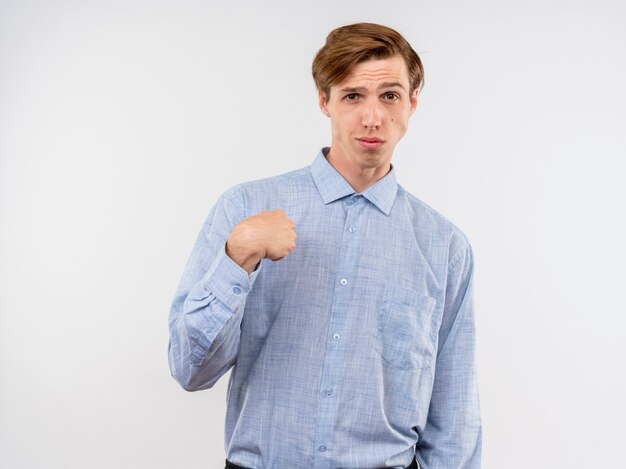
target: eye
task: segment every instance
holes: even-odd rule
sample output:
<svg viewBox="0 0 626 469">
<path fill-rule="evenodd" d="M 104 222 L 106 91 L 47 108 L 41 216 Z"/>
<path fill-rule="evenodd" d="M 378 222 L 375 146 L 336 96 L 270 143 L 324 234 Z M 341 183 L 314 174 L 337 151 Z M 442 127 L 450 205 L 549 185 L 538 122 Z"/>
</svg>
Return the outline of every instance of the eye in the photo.
<svg viewBox="0 0 626 469">
<path fill-rule="evenodd" d="M 354 101 L 358 99 L 358 93 L 349 93 L 343 98 L 347 101 Z"/>
<path fill-rule="evenodd" d="M 399 99 L 399 95 L 395 93 L 390 92 L 383 94 L 383 99 L 387 101 L 395 101 Z"/>
</svg>

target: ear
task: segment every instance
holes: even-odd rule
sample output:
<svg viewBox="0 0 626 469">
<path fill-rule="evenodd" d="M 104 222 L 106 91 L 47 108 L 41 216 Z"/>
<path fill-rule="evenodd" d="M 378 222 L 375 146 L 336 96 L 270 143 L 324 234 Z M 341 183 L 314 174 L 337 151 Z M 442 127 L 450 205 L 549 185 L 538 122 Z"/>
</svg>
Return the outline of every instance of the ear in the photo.
<svg viewBox="0 0 626 469">
<path fill-rule="evenodd" d="M 412 115 L 416 109 L 418 102 L 418 89 L 416 88 L 411 95 L 410 100 L 410 115 Z"/>
<path fill-rule="evenodd" d="M 327 103 L 326 94 L 322 91 L 318 89 L 318 101 L 321 112 L 328 117 L 330 117 L 330 114 L 327 108 Z"/>
</svg>

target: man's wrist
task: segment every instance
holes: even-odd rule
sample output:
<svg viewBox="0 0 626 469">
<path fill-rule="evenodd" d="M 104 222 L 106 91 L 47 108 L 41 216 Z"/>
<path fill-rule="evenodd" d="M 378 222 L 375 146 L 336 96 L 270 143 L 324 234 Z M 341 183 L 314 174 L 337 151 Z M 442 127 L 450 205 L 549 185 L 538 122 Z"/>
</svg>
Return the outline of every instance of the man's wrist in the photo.
<svg viewBox="0 0 626 469">
<path fill-rule="evenodd" d="M 253 272 L 264 256 L 257 250 L 251 249 L 231 249 L 227 240 L 225 248 L 226 255 L 250 275 Z"/>
</svg>

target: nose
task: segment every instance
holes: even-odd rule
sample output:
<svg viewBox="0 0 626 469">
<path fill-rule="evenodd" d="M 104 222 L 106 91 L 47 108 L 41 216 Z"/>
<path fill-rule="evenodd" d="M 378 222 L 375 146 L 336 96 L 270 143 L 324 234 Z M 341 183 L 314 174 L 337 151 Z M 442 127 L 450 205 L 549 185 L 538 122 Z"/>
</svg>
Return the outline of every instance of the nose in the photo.
<svg viewBox="0 0 626 469">
<path fill-rule="evenodd" d="M 366 129 L 376 129 L 380 128 L 382 119 L 381 114 L 378 103 L 369 104 L 363 109 L 362 124 Z"/>
</svg>

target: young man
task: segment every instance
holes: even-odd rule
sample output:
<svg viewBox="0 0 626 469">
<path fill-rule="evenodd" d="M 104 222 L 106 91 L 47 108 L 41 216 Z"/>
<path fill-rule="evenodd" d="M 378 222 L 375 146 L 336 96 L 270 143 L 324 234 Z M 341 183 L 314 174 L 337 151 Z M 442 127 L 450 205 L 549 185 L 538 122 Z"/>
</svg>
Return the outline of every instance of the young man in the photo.
<svg viewBox="0 0 626 469">
<path fill-rule="evenodd" d="M 453 224 L 398 185 L 390 160 L 416 106 L 424 72 L 419 58 L 404 38 L 394 30 L 376 24 L 355 24 L 333 30 L 313 62 L 313 74 L 319 93 L 319 107 L 332 123 L 331 147 L 322 149 L 311 166 L 273 178 L 241 184 L 222 195 L 210 213 L 195 244 L 171 309 L 169 358 L 172 374 L 187 391 L 209 388 L 231 367 L 226 424 L 227 468 L 379 468 L 474 469 L 480 467 L 481 429 L 474 357 L 474 315 L 472 303 L 473 255 L 466 236 Z"/>
</svg>

